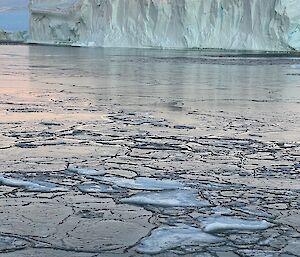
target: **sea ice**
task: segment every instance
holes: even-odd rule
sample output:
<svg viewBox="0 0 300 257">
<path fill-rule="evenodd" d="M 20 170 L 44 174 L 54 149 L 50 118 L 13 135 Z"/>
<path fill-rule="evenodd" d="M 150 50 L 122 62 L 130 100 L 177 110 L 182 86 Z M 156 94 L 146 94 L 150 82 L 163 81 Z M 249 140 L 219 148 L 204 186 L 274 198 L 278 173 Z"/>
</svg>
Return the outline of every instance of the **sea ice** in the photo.
<svg viewBox="0 0 300 257">
<path fill-rule="evenodd" d="M 210 244 L 214 244 L 222 241 L 222 239 L 218 237 L 205 233 L 200 229 L 193 227 L 185 225 L 179 225 L 172 227 L 168 227 L 158 228 L 152 231 L 151 235 L 141 240 L 137 248 L 137 251 L 144 254 L 157 254 L 169 250 L 180 247 L 191 246 L 191 245 L 204 246 Z"/>
<path fill-rule="evenodd" d="M 25 190 L 33 192 L 56 192 L 67 191 L 67 189 L 63 187 L 57 185 L 53 183 L 41 181 L 30 181 L 19 179 L 12 178 L 8 178 L 3 176 L 0 176 L 0 184 L 12 187 L 24 188 Z"/>
<path fill-rule="evenodd" d="M 205 200 L 201 200 L 197 199 L 197 195 L 195 191 L 185 190 L 171 190 L 171 191 L 140 193 L 121 200 L 122 203 L 141 205 L 150 205 L 164 207 L 202 207 L 209 206 L 209 202 Z"/>
<path fill-rule="evenodd" d="M 294 64 L 289 66 L 292 68 L 293 69 L 300 69 L 300 64 Z"/>
<path fill-rule="evenodd" d="M 91 169 L 87 168 L 83 168 L 72 166 L 68 166 L 67 171 L 80 175 L 87 175 L 91 176 L 104 175 L 105 173 L 104 169 L 102 170 Z"/>
<path fill-rule="evenodd" d="M 225 217 L 219 216 L 221 217 L 210 217 L 206 219 L 202 222 L 204 226 L 204 231 L 210 233 L 220 233 L 225 232 L 229 230 L 233 230 L 237 231 L 246 230 L 252 231 L 253 230 L 263 230 L 268 228 L 274 225 L 264 220 L 249 220 L 234 218 L 229 217 Z"/>
<path fill-rule="evenodd" d="M 184 184 L 178 181 L 172 180 L 163 179 L 161 180 L 153 178 L 142 177 L 138 177 L 133 179 L 124 178 L 120 177 L 102 177 L 100 178 L 95 178 L 95 180 L 105 183 L 111 184 L 116 186 L 130 189 L 145 190 L 165 190 L 178 189 L 182 189 L 184 188 Z"/>
<path fill-rule="evenodd" d="M 174 128 L 177 129 L 184 129 L 182 130 L 187 129 L 185 130 L 195 129 L 196 127 L 195 126 L 187 125 L 174 125 Z"/>
<path fill-rule="evenodd" d="M 82 184 L 78 186 L 78 188 L 81 192 L 88 193 L 114 193 L 119 192 L 125 189 L 116 188 L 112 186 L 106 185 L 86 184 Z"/>
<path fill-rule="evenodd" d="M 252 209 L 247 207 L 244 207 L 240 208 L 234 208 L 235 210 L 240 211 L 247 214 L 254 216 L 262 217 L 267 218 L 272 218 L 272 214 L 266 212 L 258 209 Z"/>
<path fill-rule="evenodd" d="M 0 235 L 0 252 L 9 251 L 20 249 L 21 249 L 30 245 L 30 243 L 20 238 L 9 236 L 4 235 Z"/>
</svg>

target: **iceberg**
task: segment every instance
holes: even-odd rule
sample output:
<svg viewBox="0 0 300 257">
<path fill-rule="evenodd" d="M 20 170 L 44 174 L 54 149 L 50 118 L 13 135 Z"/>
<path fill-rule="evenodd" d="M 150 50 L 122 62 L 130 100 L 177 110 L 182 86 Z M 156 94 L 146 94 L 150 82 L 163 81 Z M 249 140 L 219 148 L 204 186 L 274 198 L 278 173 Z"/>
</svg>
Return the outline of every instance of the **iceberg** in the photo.
<svg viewBox="0 0 300 257">
<path fill-rule="evenodd" d="M 286 51 L 291 50 L 300 50 L 300 1 L 295 0 L 172 0 L 44 0 L 30 0 L 30 42 L 37 43 L 80 46 L 153 48 L 209 48 L 243 50 Z"/>
</svg>

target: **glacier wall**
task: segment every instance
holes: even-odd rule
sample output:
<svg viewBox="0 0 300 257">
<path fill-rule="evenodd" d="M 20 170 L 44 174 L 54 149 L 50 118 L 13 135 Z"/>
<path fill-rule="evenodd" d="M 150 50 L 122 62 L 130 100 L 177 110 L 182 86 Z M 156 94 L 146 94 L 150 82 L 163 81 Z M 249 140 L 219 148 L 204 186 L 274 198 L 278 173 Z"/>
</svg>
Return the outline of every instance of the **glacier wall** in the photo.
<svg viewBox="0 0 300 257">
<path fill-rule="evenodd" d="M 300 0 L 294 0 L 59 0 L 31 0 L 30 7 L 31 12 L 30 27 L 30 41 L 38 43 L 112 47 L 138 47 L 181 48 L 212 48 L 250 50 L 300 50 Z"/>
</svg>

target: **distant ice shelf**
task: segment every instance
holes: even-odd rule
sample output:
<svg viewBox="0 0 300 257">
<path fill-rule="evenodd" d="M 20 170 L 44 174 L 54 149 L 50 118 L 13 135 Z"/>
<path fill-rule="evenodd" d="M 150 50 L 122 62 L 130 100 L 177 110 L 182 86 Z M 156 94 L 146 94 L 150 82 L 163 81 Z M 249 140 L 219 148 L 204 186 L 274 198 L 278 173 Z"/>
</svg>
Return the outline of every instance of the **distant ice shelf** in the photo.
<svg viewBox="0 0 300 257">
<path fill-rule="evenodd" d="M 151 48 L 210 48 L 244 50 L 284 51 L 291 50 L 300 50 L 300 0 L 294 0 L 170 0 L 41 0 L 31 0 L 30 9 L 31 13 L 30 26 L 30 41 L 36 43 L 81 46 L 124 47 Z"/>
<path fill-rule="evenodd" d="M 26 41 L 28 37 L 28 33 L 24 31 L 25 32 L 7 32 L 3 30 L 0 29 L 0 42 L 24 42 Z"/>
</svg>

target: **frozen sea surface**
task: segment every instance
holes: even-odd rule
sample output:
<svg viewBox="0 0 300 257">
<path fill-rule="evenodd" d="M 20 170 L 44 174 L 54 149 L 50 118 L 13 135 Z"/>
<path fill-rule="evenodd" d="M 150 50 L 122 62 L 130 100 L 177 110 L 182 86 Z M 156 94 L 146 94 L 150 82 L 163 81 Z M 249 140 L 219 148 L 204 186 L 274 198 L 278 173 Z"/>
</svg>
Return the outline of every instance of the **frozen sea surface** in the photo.
<svg viewBox="0 0 300 257">
<path fill-rule="evenodd" d="M 299 219 L 300 179 L 300 57 L 296 54 L 195 51 L 176 51 L 117 49 L 97 49 L 1 45 L 0 50 L 0 199 L 0 257 L 31 256 L 109 257 L 116 256 L 246 256 L 275 256 L 290 257 L 299 256 L 300 234 Z"/>
</svg>

